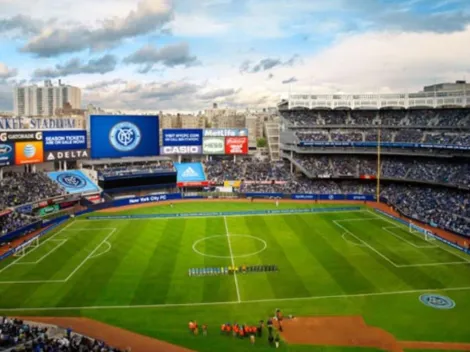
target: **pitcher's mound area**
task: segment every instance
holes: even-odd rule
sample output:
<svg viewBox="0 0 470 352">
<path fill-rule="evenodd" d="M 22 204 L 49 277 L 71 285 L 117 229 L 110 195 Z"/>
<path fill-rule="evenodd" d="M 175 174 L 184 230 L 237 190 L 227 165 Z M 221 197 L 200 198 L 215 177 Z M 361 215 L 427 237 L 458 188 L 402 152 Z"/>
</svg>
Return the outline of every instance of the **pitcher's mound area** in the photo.
<svg viewBox="0 0 470 352">
<path fill-rule="evenodd" d="M 123 350 L 130 347 L 132 352 L 192 352 L 191 350 L 162 341 L 155 339 L 96 321 L 88 318 L 70 317 L 17 317 L 20 319 L 28 321 L 34 321 L 58 326 L 62 328 L 71 328 L 74 332 L 88 336 L 108 343 L 112 346 Z"/>
<path fill-rule="evenodd" d="M 382 329 L 376 327 L 368 326 L 361 316 L 339 316 L 335 317 L 299 317 L 288 320 L 284 320 L 282 324 L 283 328 L 282 336 L 288 343 L 295 344 L 306 344 L 324 346 L 346 346 L 367 347 L 381 349 L 386 351 L 401 352 L 404 348 L 421 349 L 430 349 L 453 350 L 470 351 L 470 344 L 411 341 L 397 341 L 395 337 L 390 333 Z"/>
</svg>

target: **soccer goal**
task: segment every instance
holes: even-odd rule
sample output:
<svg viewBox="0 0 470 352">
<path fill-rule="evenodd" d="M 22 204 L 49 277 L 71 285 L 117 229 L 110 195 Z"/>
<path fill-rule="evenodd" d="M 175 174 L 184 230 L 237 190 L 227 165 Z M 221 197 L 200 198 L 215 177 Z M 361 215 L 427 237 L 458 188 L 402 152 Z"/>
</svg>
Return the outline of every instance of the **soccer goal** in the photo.
<svg viewBox="0 0 470 352">
<path fill-rule="evenodd" d="M 431 232 L 419 226 L 418 226 L 412 222 L 410 222 L 409 225 L 409 231 L 410 233 L 423 236 L 426 241 L 433 241 L 436 239 L 435 238 Z"/>
<path fill-rule="evenodd" d="M 14 253 L 13 256 L 16 257 L 21 257 L 25 255 L 28 252 L 39 245 L 39 237 L 35 237 L 27 241 L 14 249 Z"/>
</svg>

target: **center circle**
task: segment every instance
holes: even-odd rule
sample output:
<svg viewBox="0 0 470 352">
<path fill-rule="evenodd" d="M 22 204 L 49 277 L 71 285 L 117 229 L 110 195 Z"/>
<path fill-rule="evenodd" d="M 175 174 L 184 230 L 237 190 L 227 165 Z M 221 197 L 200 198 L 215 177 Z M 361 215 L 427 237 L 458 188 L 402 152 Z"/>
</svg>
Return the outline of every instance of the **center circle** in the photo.
<svg viewBox="0 0 470 352">
<path fill-rule="evenodd" d="M 224 235 L 217 235 L 205 237 L 198 240 L 194 242 L 192 248 L 194 252 L 203 256 L 215 258 L 227 259 L 238 258 L 243 258 L 255 255 L 260 253 L 267 249 L 267 242 L 257 237 L 249 235 L 237 234 L 231 234 L 230 236 Z M 233 238 L 250 238 L 255 240 L 261 243 L 262 248 L 256 251 L 249 253 L 237 255 L 216 255 L 204 253 L 197 249 L 198 244 L 205 241 L 209 241 L 213 239 L 217 239 L 223 238 L 226 242 Z"/>
</svg>

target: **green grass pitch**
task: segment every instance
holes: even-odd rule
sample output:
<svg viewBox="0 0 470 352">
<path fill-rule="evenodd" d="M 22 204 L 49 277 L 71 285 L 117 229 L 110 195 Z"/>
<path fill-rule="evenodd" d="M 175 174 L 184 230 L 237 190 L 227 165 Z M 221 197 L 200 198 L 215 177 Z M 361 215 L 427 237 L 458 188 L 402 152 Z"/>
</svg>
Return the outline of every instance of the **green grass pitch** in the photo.
<svg viewBox="0 0 470 352">
<path fill-rule="evenodd" d="M 82 217 L 69 222 L 43 239 L 38 247 L 31 248 L 25 256 L 12 258 L 0 263 L 0 315 L 82 315 L 202 351 L 239 351 L 249 346 L 246 341 L 235 341 L 219 334 L 219 327 L 222 322 L 256 323 L 280 307 L 285 314 L 304 315 L 362 315 L 368 323 L 388 330 L 400 340 L 410 340 L 470 342 L 470 257 L 439 242 L 426 240 L 423 235 L 410 233 L 406 227 L 363 207 L 360 211 L 302 214 L 153 219 L 107 220 L 87 220 Z M 276 208 L 272 203 L 215 203 L 191 202 L 127 210 L 121 214 L 137 214 L 212 211 L 233 211 Z M 203 277 L 188 277 L 188 268 L 229 266 L 232 262 L 238 265 L 276 264 L 281 271 L 275 272 Z M 457 306 L 450 310 L 438 310 L 419 303 L 419 296 L 424 293 L 438 293 L 451 297 Z M 190 319 L 209 324 L 210 336 L 206 338 L 190 336 L 185 328 Z M 290 351 L 316 350 L 307 346 L 282 345 L 281 350 Z M 317 205 L 303 204 L 279 204 L 280 208 L 299 208 Z M 267 344 L 259 343 L 253 349 L 268 350 Z"/>
</svg>

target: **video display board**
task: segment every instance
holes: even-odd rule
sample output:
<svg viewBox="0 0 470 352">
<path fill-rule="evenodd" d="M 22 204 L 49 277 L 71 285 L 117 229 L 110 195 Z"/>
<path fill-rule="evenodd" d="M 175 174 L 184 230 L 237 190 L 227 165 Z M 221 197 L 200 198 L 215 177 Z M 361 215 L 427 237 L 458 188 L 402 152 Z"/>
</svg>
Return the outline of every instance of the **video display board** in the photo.
<svg viewBox="0 0 470 352">
<path fill-rule="evenodd" d="M 47 151 L 74 150 L 83 150 L 87 148 L 86 130 L 80 130 L 74 131 L 43 131 L 44 150 Z"/>
<path fill-rule="evenodd" d="M 202 146 L 202 137 L 203 129 L 162 129 L 162 146 Z"/>
<path fill-rule="evenodd" d="M 225 154 L 225 137 L 204 137 L 203 142 L 203 152 L 204 154 L 213 155 L 221 155 Z"/>
<path fill-rule="evenodd" d="M 92 158 L 116 158 L 136 156 L 154 156 L 159 155 L 159 121 L 158 116 L 134 115 L 90 115 L 91 145 L 91 154 Z"/>
</svg>

